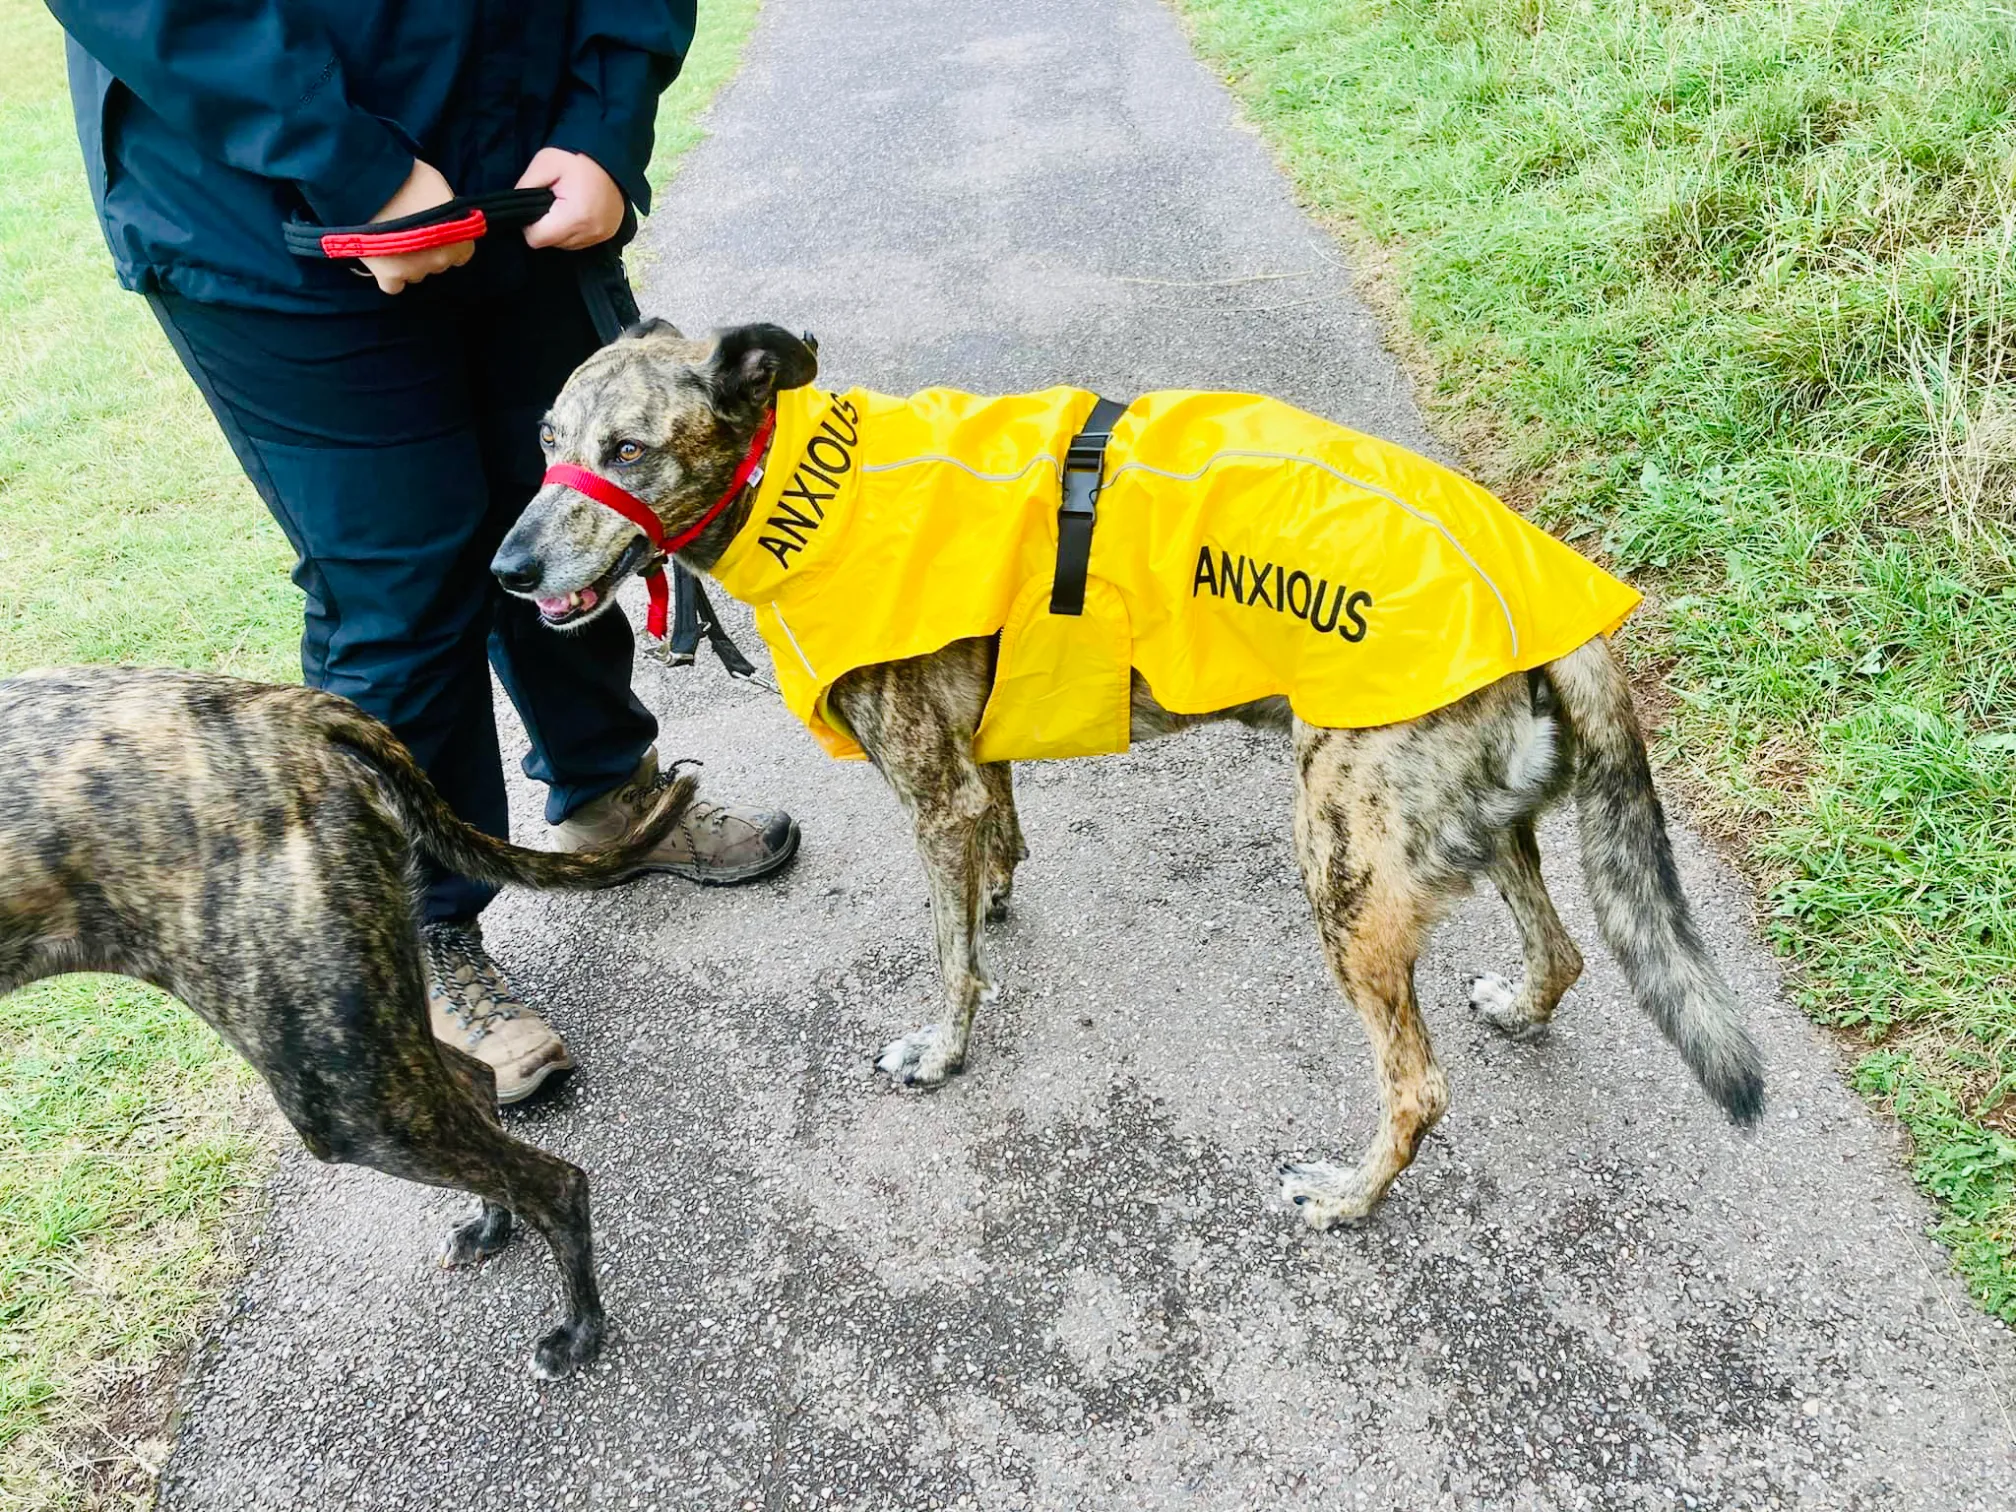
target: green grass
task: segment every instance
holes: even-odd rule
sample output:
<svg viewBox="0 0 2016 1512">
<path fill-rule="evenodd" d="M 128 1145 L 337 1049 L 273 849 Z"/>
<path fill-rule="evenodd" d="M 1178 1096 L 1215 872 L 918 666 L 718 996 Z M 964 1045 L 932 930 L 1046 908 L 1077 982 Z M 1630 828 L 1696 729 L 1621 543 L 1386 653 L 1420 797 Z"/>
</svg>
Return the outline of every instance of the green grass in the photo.
<svg viewBox="0 0 2016 1512">
<path fill-rule="evenodd" d="M 77 978 L 25 991 L 8 1000 L 0 1033 L 0 1344 L 0 1507 L 62 1507 L 81 1501 L 88 1487 L 138 1489 L 159 1461 L 158 1422 L 130 1421 L 122 1397 L 176 1352 L 211 1306 L 239 1251 L 230 1219 L 259 1176 L 268 1144 L 243 1114 L 250 1078 L 198 1020 L 159 994 L 117 978 Z"/>
<path fill-rule="evenodd" d="M 757 15 L 760 0 L 709 0 L 699 8 L 700 29 L 679 77 L 662 98 L 650 176 L 654 191 L 662 189 L 670 180 L 683 156 L 706 136 L 705 115 L 716 94 L 737 69 L 743 47 Z"/>
<path fill-rule="evenodd" d="M 100 662 L 195 666 L 277 681 L 298 678 L 299 601 L 285 574 L 292 558 L 140 299 L 119 291 L 88 200 L 64 86 L 60 31 L 36 0 L 0 0 L 0 638 L 0 676 L 35 665 Z M 235 1259 L 231 1220 L 256 1191 L 271 1145 L 244 1112 L 253 1079 L 204 1026 L 167 998 L 119 978 L 74 977 L 38 984 L 0 1002 L 0 1508 L 39 1512 L 143 1496 L 154 1453 L 159 1401 L 130 1395 L 173 1361 L 214 1306 Z M 663 104 L 653 179 L 660 184 L 703 133 L 699 117 L 733 67 L 757 9 L 755 0 L 706 5 L 693 57 Z"/>
<path fill-rule="evenodd" d="M 1661 751 L 1715 829 L 1740 840 L 1768 897 L 1768 930 L 1808 1011 L 1858 1046 L 1854 1085 L 1902 1119 L 1958 1269 L 1986 1309 L 2016 1321 L 2016 436 L 2016 23 L 1991 0 L 1180 0 L 1202 54 L 1224 72 L 1309 202 L 1370 254 L 1436 384 L 1436 405 L 1491 482 L 1658 593 L 1625 641 L 1675 699 Z"/>
</svg>

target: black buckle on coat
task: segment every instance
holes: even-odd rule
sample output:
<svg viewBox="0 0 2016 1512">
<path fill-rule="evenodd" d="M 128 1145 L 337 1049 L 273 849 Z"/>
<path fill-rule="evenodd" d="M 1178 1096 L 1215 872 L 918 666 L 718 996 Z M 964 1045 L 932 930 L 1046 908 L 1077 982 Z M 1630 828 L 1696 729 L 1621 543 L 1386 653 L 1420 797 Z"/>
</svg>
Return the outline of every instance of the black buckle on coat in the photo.
<svg viewBox="0 0 2016 1512">
<path fill-rule="evenodd" d="M 1104 457 L 1113 426 L 1128 406 L 1101 397 L 1067 449 L 1062 470 L 1062 502 L 1059 509 L 1057 559 L 1049 610 L 1054 615 L 1082 615 Z"/>
</svg>

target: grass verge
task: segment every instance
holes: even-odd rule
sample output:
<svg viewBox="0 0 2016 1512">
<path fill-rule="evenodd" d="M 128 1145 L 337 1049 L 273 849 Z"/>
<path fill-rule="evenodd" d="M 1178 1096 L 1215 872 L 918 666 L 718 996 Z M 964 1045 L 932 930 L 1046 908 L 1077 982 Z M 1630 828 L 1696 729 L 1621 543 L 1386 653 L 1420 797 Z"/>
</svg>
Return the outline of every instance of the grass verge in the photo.
<svg viewBox="0 0 2016 1512">
<path fill-rule="evenodd" d="M 700 8 L 700 29 L 679 77 L 664 95 L 656 124 L 656 142 L 650 174 L 654 190 L 662 189 L 670 180 L 683 157 L 706 136 L 705 114 L 718 92 L 737 69 L 743 48 L 759 11 L 759 0 L 711 0 Z"/>
<path fill-rule="evenodd" d="M 196 666 L 275 681 L 297 678 L 298 601 L 285 576 L 291 556 L 141 301 L 118 290 L 88 201 L 65 92 L 61 32 L 36 0 L 0 0 L 0 498 L 0 676 L 39 664 L 103 662 Z M 116 978 L 74 977 L 39 983 L 0 1002 L 0 1508 L 28 1512 L 146 1501 L 174 1363 L 234 1273 L 234 1225 L 270 1159 L 271 1144 L 247 1109 L 264 1101 L 250 1075 L 200 1022 L 160 994 Z M 703 133 L 699 118 L 734 66 L 757 9 L 756 0 L 708 5 L 690 63 L 662 104 L 654 179 L 661 183 Z"/>
<path fill-rule="evenodd" d="M 1707 821 L 1742 843 L 1769 900 L 1768 932 L 1809 1012 L 1853 1038 L 1855 1085 L 1902 1120 L 1958 1270 L 1987 1310 L 2016 1322 L 2016 352 L 2016 31 L 2003 8 L 1966 0 L 1178 0 L 1202 55 L 1227 77 L 1305 197 L 1384 267 L 1417 346 L 1439 376 L 1436 401 L 1490 482 L 1659 592 L 1626 641 L 1675 700 L 1662 739 L 1664 763 L 1703 797 Z"/>
</svg>

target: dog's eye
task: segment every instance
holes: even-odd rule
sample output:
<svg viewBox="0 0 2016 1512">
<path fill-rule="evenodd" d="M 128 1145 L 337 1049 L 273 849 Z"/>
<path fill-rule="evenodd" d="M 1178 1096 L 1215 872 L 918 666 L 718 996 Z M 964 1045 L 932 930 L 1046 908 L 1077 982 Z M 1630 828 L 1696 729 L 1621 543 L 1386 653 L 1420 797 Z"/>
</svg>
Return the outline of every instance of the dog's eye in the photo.
<svg viewBox="0 0 2016 1512">
<path fill-rule="evenodd" d="M 618 443 L 615 449 L 616 460 L 622 464 L 636 463 L 644 454 L 645 449 L 642 444 L 633 440 L 625 440 Z"/>
<path fill-rule="evenodd" d="M 556 443 L 556 433 L 553 426 L 549 423 L 542 423 L 539 433 L 540 444 L 542 448 L 551 449 Z"/>
</svg>

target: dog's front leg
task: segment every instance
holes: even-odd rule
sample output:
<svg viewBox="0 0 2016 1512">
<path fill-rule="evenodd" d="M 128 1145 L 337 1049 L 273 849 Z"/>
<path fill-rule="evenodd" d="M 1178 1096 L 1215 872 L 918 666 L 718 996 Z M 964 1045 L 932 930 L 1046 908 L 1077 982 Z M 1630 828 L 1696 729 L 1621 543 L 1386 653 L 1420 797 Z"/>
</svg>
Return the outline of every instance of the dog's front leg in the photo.
<svg viewBox="0 0 2016 1512">
<path fill-rule="evenodd" d="M 978 1004 L 994 994 L 979 957 L 980 939 L 987 894 L 984 879 L 987 861 L 989 793 L 977 769 L 968 765 L 954 780 L 932 790 L 903 792 L 914 814 L 917 843 L 929 884 L 944 998 L 944 1020 L 915 1030 L 887 1046 L 876 1064 L 900 1085 L 937 1086 L 963 1069 L 973 1020 Z"/>
<path fill-rule="evenodd" d="M 945 1007 L 942 1021 L 917 1029 L 886 1047 L 876 1065 L 900 1085 L 938 1086 L 963 1068 L 975 1009 L 993 991 L 980 959 L 980 937 L 989 891 L 990 857 L 1020 850 L 1019 827 L 1013 824 L 1012 791 L 1005 766 L 984 769 L 972 759 L 973 741 L 991 686 L 992 642 L 968 639 L 929 655 L 857 670 L 834 684 L 829 704 L 874 761 L 911 817 L 931 896 Z M 995 869 L 1004 886 L 1013 862 Z"/>
</svg>

